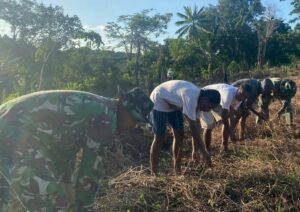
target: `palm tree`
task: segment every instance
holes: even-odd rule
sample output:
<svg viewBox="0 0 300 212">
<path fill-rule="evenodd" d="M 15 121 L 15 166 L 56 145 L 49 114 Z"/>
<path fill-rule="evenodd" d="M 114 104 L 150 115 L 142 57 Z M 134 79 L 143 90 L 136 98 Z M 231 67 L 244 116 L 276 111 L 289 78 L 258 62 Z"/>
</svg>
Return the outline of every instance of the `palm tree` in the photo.
<svg viewBox="0 0 300 212">
<path fill-rule="evenodd" d="M 180 26 L 180 27 L 176 32 L 176 34 L 179 34 L 178 37 L 182 37 L 186 35 L 189 39 L 194 40 L 197 38 L 199 31 L 205 31 L 205 30 L 202 26 L 202 22 L 204 21 L 204 17 L 202 13 L 203 13 L 204 7 L 203 7 L 198 10 L 197 5 L 196 7 L 195 5 L 193 10 L 192 7 L 186 6 L 184 6 L 184 13 L 177 13 L 177 14 L 182 20 L 175 22 L 176 26 Z"/>
</svg>

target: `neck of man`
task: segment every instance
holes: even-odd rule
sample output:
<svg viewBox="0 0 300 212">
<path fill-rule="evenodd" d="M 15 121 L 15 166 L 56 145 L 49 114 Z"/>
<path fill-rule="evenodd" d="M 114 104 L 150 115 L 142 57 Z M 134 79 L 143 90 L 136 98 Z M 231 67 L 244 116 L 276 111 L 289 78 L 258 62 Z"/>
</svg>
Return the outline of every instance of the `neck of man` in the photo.
<svg viewBox="0 0 300 212">
<path fill-rule="evenodd" d="M 119 99 L 117 110 L 117 133 L 120 134 L 127 132 L 130 129 L 134 128 L 135 124 L 136 126 L 136 121 L 132 118 L 124 106 L 123 106 L 121 101 Z"/>
</svg>

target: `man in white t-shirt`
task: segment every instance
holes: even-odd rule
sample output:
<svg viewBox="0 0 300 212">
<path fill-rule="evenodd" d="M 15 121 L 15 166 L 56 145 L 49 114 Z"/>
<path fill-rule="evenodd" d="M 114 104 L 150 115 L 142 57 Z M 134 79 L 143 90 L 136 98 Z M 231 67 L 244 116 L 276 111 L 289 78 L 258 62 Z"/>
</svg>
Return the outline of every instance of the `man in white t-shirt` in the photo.
<svg viewBox="0 0 300 212">
<path fill-rule="evenodd" d="M 208 111 L 220 104 L 220 95 L 218 91 L 214 90 L 202 90 L 192 83 L 181 80 L 172 80 L 163 83 L 156 87 L 152 92 L 150 96 L 151 99 L 154 103 L 154 107 L 151 116 L 153 126 L 154 138 L 150 152 L 150 161 L 152 174 L 157 174 L 160 148 L 164 140 L 167 122 L 169 123 L 173 130 L 174 139 L 172 151 L 173 151 L 173 163 L 175 172 L 179 174 L 181 167 L 182 143 L 184 138 L 183 115 L 187 118 L 190 126 L 193 139 L 193 159 L 199 159 L 199 152 L 202 153 L 208 165 L 211 165 L 211 160 L 200 135 L 200 123 L 199 119 L 200 111 Z"/>
<path fill-rule="evenodd" d="M 205 140 L 206 147 L 208 151 L 211 151 L 210 147 L 211 141 L 211 133 L 216 121 L 222 120 L 223 125 L 222 132 L 222 140 L 225 152 L 229 152 L 228 145 L 228 141 L 229 137 L 235 143 L 237 139 L 235 135 L 233 127 L 230 125 L 234 126 L 234 113 L 238 108 L 242 101 L 243 101 L 250 97 L 251 93 L 251 88 L 249 85 L 245 84 L 240 85 L 238 88 L 227 84 L 221 83 L 217 84 L 208 85 L 202 89 L 213 89 L 219 91 L 221 98 L 220 106 L 216 108 L 209 112 L 201 112 L 201 125 L 204 129 L 204 133 L 203 136 Z"/>
</svg>

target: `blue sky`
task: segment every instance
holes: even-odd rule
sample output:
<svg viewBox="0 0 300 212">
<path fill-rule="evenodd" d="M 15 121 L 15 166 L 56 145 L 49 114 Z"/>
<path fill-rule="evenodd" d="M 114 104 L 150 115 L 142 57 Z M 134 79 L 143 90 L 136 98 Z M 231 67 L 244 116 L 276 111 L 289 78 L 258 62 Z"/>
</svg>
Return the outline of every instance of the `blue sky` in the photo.
<svg viewBox="0 0 300 212">
<path fill-rule="evenodd" d="M 127 15 L 139 12 L 145 9 L 155 9 L 155 12 L 163 14 L 166 13 L 173 13 L 172 19 L 168 27 L 168 33 L 159 39 L 162 40 L 167 37 L 176 37 L 175 32 L 178 28 L 174 25 L 177 20 L 176 12 L 183 12 L 183 6 L 192 6 L 197 5 L 199 8 L 210 4 L 215 5 L 217 4 L 218 0 L 148 0 L 38 0 L 42 3 L 63 6 L 67 14 L 79 16 L 85 28 L 97 31 L 103 38 L 104 42 L 108 43 L 108 41 L 103 30 L 107 22 L 116 21 L 117 17 L 121 15 Z M 286 20 L 291 19 L 289 14 L 293 7 L 290 4 L 291 0 L 287 0 L 283 2 L 279 0 L 261 0 L 265 4 L 275 4 L 278 9 L 278 16 Z"/>
<path fill-rule="evenodd" d="M 39 2 L 49 5 L 49 4 L 63 6 L 66 14 L 73 15 L 77 15 L 86 29 L 90 29 L 100 33 L 106 43 L 108 42 L 103 30 L 107 22 L 116 21 L 117 17 L 121 15 L 128 15 L 139 12 L 145 9 L 155 9 L 155 12 L 163 14 L 166 13 L 173 13 L 173 17 L 168 27 L 168 34 L 164 35 L 161 39 L 168 37 L 176 37 L 175 32 L 178 28 L 174 25 L 177 20 L 176 12 L 183 12 L 183 6 L 192 6 L 196 5 L 199 7 L 206 6 L 210 4 L 215 5 L 217 4 L 218 0 L 147 0 L 36 0 Z M 285 0 L 283 3 L 279 0 L 261 0 L 265 4 L 275 4 L 278 9 L 278 16 L 286 20 L 290 20 L 289 12 L 293 9 L 290 4 L 291 0 Z M 0 31 L 4 31 L 6 26 L 0 23 Z"/>
</svg>

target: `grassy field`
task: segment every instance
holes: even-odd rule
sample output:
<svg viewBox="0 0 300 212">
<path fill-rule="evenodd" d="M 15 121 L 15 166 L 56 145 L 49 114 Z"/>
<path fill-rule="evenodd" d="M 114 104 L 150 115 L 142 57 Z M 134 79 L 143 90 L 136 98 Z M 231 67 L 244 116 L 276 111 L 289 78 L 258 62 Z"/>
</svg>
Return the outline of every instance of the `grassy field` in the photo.
<svg viewBox="0 0 300 212">
<path fill-rule="evenodd" d="M 181 176 L 173 176 L 171 166 L 171 158 L 169 150 L 161 152 L 160 167 L 160 176 L 154 177 L 150 175 L 149 166 L 149 149 L 152 139 L 152 134 L 137 130 L 126 136 L 115 140 L 113 149 L 106 156 L 108 162 L 107 166 L 113 178 L 105 179 L 103 184 L 108 182 L 110 186 L 104 186 L 94 206 L 95 211 L 300 211 L 300 206 L 300 92 L 298 92 L 296 98 L 292 99 L 295 113 L 295 126 L 291 128 L 286 127 L 283 116 L 281 121 L 273 119 L 269 124 L 255 126 L 253 114 L 247 122 L 247 139 L 234 146 L 230 144 L 231 149 L 236 149 L 230 154 L 224 154 L 221 150 L 221 126 L 213 130 L 213 168 L 207 168 L 200 164 L 194 164 L 191 160 L 191 142 L 188 133 L 186 139 L 183 172 Z M 276 110 L 280 107 L 280 102 L 273 102 L 271 108 L 271 115 L 275 115 Z M 292 77 L 300 88 L 300 78 L 294 76 Z"/>
</svg>

